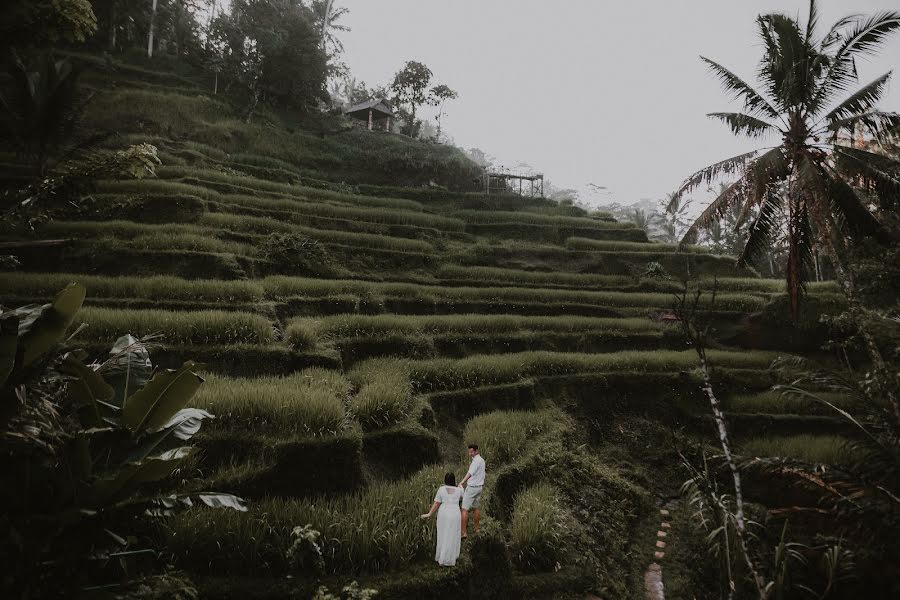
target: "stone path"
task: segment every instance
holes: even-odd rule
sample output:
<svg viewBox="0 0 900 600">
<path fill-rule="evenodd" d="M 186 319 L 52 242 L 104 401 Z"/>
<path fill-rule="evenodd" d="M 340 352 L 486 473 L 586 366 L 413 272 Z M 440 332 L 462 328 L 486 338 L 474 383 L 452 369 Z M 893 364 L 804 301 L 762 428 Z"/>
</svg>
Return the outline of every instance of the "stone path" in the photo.
<svg viewBox="0 0 900 600">
<path fill-rule="evenodd" d="M 654 561 L 648 566 L 644 576 L 646 600 L 665 600 L 663 577 L 662 562 L 665 557 L 666 540 L 671 530 L 670 517 L 671 511 L 677 507 L 677 501 L 670 500 L 659 510 L 660 522 L 660 527 L 656 534 L 655 542 Z"/>
</svg>

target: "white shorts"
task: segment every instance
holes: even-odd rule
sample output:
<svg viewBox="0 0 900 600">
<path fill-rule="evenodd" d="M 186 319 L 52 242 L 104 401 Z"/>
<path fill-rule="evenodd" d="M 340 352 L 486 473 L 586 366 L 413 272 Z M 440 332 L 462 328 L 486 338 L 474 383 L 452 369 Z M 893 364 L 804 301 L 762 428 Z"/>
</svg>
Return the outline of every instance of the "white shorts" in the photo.
<svg viewBox="0 0 900 600">
<path fill-rule="evenodd" d="M 462 501 L 462 510 L 468 510 L 472 508 L 476 509 L 480 508 L 480 498 L 483 490 L 483 486 L 476 486 L 468 485 L 465 489 Z"/>
</svg>

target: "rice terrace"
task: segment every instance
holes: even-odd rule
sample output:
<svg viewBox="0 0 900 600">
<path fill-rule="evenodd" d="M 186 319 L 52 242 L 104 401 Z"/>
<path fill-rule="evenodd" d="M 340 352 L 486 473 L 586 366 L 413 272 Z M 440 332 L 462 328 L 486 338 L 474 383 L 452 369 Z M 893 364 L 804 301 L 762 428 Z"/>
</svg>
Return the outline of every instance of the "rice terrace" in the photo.
<svg viewBox="0 0 900 600">
<path fill-rule="evenodd" d="M 900 10 L 892 1 L 600 2 L 352 0 L 7 0 L 0 13 L 0 370 L 0 598 L 76 598 L 306 600 L 478 599 L 823 600 L 900 599 L 900 93 L 889 84 L 900 55 Z"/>
</svg>

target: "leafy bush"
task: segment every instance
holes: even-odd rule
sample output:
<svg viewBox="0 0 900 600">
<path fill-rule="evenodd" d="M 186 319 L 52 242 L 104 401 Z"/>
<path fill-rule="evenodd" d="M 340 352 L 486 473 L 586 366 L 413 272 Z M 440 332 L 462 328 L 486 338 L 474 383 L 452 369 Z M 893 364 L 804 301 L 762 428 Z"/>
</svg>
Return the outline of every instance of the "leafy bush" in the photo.
<svg viewBox="0 0 900 600">
<path fill-rule="evenodd" d="M 331 272 L 331 260 L 327 251 L 318 241 L 301 234 L 289 233 L 273 233 L 266 237 L 261 249 L 261 253 L 264 258 L 272 263 L 275 268 L 286 273 L 323 276 Z"/>
</svg>

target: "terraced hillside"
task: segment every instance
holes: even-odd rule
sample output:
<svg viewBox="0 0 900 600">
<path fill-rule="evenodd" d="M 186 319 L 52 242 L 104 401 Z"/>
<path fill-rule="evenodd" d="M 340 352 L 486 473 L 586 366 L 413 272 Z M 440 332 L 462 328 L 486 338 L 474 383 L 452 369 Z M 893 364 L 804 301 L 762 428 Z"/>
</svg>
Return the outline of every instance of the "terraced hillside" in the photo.
<svg viewBox="0 0 900 600">
<path fill-rule="evenodd" d="M 123 141 L 154 143 L 163 162 L 153 180 L 105 181 L 66 214 L 37 226 L 33 236 L 65 243 L 18 248 L 19 271 L 0 273 L 0 301 L 9 306 L 47 299 L 71 280 L 89 289 L 78 341 L 99 354 L 120 334 L 160 335 L 154 359 L 169 367 L 193 358 L 209 370 L 197 404 L 217 417 L 197 438 L 204 452 L 179 478 L 184 486 L 235 492 L 251 501 L 249 513 L 192 511 L 170 520 L 160 536 L 173 565 L 191 574 L 208 597 L 301 597 L 317 585 L 312 577 L 285 578 L 296 568 L 287 555 L 293 527 L 309 524 L 322 533 L 325 582 L 340 584 L 354 579 L 381 590 L 383 598 L 474 596 L 494 586 L 512 591 L 513 597 L 632 597 L 644 568 L 642 525 L 654 514 L 657 498 L 676 494 L 679 474 L 666 441 L 670 427 L 702 428 L 704 407 L 692 352 L 671 323 L 670 307 L 683 279 L 718 290 L 714 306 L 719 347 L 710 352 L 718 385 L 734 415 L 735 434 L 748 452 L 771 453 L 777 443 L 828 449 L 843 430 L 808 404 L 784 405 L 766 391 L 773 381 L 767 367 L 780 351 L 805 352 L 816 348 L 816 318 L 796 329 L 783 326 L 783 284 L 735 268 L 733 259 L 651 242 L 633 225 L 544 200 L 463 191 L 476 169 L 455 151 L 376 132 L 353 131 L 321 137 L 271 113 L 248 125 L 236 118 L 227 101 L 209 96 L 190 78 L 120 66 L 116 72 L 97 71 L 89 80 L 100 92 L 87 118 L 89 128 L 128 128 Z M 464 546 L 462 567 L 448 572 L 432 565 L 434 527 L 419 520 L 447 470 L 463 473 L 465 443 L 478 442 L 489 466 L 484 531 Z M 836 288 L 822 283 L 811 288 L 817 303 L 840 303 Z M 447 187 L 414 187 L 432 180 Z"/>
</svg>

